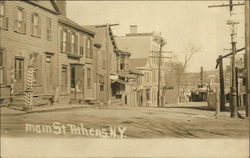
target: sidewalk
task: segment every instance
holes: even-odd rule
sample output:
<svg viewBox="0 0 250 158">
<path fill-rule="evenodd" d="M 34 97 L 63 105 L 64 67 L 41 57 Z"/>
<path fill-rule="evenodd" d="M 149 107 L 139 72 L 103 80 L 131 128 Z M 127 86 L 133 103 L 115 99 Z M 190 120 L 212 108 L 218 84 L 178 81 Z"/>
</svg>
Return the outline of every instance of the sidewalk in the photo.
<svg viewBox="0 0 250 158">
<path fill-rule="evenodd" d="M 59 110 L 71 109 L 76 108 L 90 107 L 94 107 L 97 105 L 80 104 L 66 104 L 62 105 L 54 105 L 38 106 L 34 107 L 31 109 L 27 111 L 23 111 L 19 109 L 12 107 L 0 107 L 0 111 L 1 115 L 8 115 L 23 114 L 28 113 L 41 112 L 45 112 Z"/>
</svg>

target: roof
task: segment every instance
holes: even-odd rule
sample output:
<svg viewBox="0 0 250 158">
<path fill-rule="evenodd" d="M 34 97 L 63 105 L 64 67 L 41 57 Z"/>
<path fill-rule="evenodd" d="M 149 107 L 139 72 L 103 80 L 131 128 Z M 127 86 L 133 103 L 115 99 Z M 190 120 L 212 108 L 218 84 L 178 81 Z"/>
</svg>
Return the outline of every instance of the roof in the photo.
<svg viewBox="0 0 250 158">
<path fill-rule="evenodd" d="M 91 36 L 94 36 L 95 32 L 92 31 L 82 26 L 70 19 L 65 16 L 61 15 L 59 17 L 59 22 L 63 23 L 78 30 L 79 30 L 88 34 Z"/>
<path fill-rule="evenodd" d="M 129 33 L 125 35 L 126 37 L 131 36 L 153 36 L 155 34 L 153 33 Z"/>
<path fill-rule="evenodd" d="M 86 25 L 88 26 L 83 26 L 83 27 L 96 33 L 95 39 L 94 39 L 96 43 L 102 44 L 101 43 L 101 42 L 106 34 L 106 27 L 107 26 L 103 25 L 99 27 L 97 26 L 99 25 Z M 110 39 L 111 40 L 114 47 L 114 50 L 117 50 L 118 49 L 117 46 L 113 33 L 111 27 L 109 27 L 109 31 Z"/>
<path fill-rule="evenodd" d="M 56 0 L 49 0 L 53 6 L 55 10 L 55 11 L 49 9 L 38 3 L 37 2 L 39 1 L 29 0 L 24 1 L 27 2 L 33 5 L 38 6 L 43 9 L 55 14 L 60 15 L 61 13 L 55 1 Z"/>
<path fill-rule="evenodd" d="M 118 50 L 116 50 L 118 54 L 121 54 L 129 56 L 132 54 L 129 52 L 117 49 Z"/>
<path fill-rule="evenodd" d="M 142 67 L 146 66 L 147 62 L 148 59 L 146 58 L 132 58 L 134 59 L 129 59 L 129 65 L 131 65 L 133 67 L 137 68 L 138 67 Z"/>
</svg>

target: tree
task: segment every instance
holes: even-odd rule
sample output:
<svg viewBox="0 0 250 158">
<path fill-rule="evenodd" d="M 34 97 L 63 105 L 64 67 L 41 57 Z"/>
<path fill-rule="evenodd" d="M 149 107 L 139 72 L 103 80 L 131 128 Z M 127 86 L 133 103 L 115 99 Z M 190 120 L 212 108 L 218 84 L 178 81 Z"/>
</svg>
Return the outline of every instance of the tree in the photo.
<svg viewBox="0 0 250 158">
<path fill-rule="evenodd" d="M 178 85 L 177 94 L 179 98 L 180 96 L 179 91 L 183 73 L 185 72 L 193 56 L 201 51 L 201 47 L 200 46 L 198 47 L 193 44 L 194 43 L 189 42 L 188 46 L 186 48 L 184 54 L 183 52 L 184 57 L 184 61 L 182 62 L 178 60 L 173 61 L 170 66 L 175 75 L 176 75 L 177 79 L 177 87 Z"/>
</svg>

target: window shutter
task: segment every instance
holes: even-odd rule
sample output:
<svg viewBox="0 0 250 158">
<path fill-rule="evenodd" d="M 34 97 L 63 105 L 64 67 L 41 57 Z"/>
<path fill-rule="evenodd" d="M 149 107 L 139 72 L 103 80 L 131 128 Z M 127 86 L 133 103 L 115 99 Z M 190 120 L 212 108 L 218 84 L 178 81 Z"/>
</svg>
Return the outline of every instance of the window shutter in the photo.
<svg viewBox="0 0 250 158">
<path fill-rule="evenodd" d="M 34 35 L 34 14 L 31 14 L 31 35 Z"/>
<path fill-rule="evenodd" d="M 8 5 L 9 4 L 5 3 L 5 23 L 4 21 L 5 28 L 8 28 L 9 23 L 8 25 L 9 22 L 8 19 L 9 16 L 8 15 Z"/>
<path fill-rule="evenodd" d="M 23 22 L 22 27 L 23 25 L 23 31 L 22 29 L 23 33 L 26 33 L 26 12 L 27 11 L 23 10 Z"/>
<path fill-rule="evenodd" d="M 17 31 L 18 31 L 17 26 L 17 13 L 18 7 L 15 7 L 14 12 L 14 30 Z"/>
<path fill-rule="evenodd" d="M 42 16 L 38 15 L 38 29 L 37 27 L 38 31 L 38 36 L 41 37 L 41 27 L 42 29 L 41 24 L 41 17 Z"/>
<path fill-rule="evenodd" d="M 60 30 L 60 51 L 63 52 L 63 30 Z"/>
<path fill-rule="evenodd" d="M 38 55 L 37 58 L 38 58 L 38 62 L 37 66 L 38 64 L 37 69 L 37 78 L 38 76 L 37 81 L 40 86 L 41 85 L 42 85 L 43 78 L 41 77 L 43 76 L 42 73 L 42 55 Z"/>
<path fill-rule="evenodd" d="M 93 41 L 94 40 L 90 39 L 90 58 L 93 59 Z"/>
<path fill-rule="evenodd" d="M 88 41 L 87 37 L 84 37 L 85 49 L 85 57 L 88 58 Z"/>
<path fill-rule="evenodd" d="M 78 37 L 80 36 L 76 35 L 75 36 L 75 47 L 74 45 L 75 49 L 75 54 L 78 55 L 79 55 L 78 50 L 79 45 L 78 41 Z"/>
<path fill-rule="evenodd" d="M 67 36 L 66 34 L 66 53 L 69 53 L 70 51 L 70 32 L 66 32 Z"/>
</svg>

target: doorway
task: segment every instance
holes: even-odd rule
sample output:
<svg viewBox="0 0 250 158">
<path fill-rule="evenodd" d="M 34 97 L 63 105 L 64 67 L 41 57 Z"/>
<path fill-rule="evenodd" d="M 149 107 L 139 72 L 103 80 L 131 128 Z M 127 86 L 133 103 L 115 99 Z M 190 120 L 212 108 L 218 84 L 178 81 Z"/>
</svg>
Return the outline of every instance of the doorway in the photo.
<svg viewBox="0 0 250 158">
<path fill-rule="evenodd" d="M 24 94 L 24 59 L 22 58 L 15 58 L 14 69 L 15 75 L 14 90 L 15 94 L 19 95 L 20 94 Z"/>
</svg>

